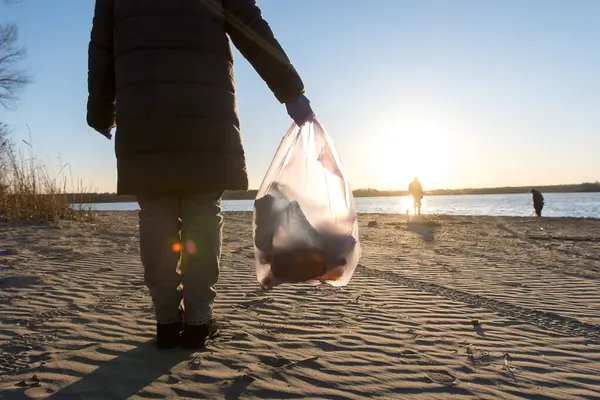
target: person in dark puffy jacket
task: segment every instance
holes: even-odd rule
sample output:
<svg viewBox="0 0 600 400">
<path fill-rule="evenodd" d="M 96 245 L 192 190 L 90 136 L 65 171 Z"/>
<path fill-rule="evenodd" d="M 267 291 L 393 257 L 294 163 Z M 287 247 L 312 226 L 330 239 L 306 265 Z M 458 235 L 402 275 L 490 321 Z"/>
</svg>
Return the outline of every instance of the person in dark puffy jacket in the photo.
<svg viewBox="0 0 600 400">
<path fill-rule="evenodd" d="M 116 126 L 115 145 L 118 174 L 117 193 L 136 195 L 140 206 L 139 219 L 141 260 L 145 270 L 145 280 L 154 304 L 157 322 L 157 345 L 161 348 L 184 347 L 199 348 L 219 331 L 213 315 L 214 287 L 218 280 L 222 224 L 220 201 L 224 190 L 248 190 L 248 180 L 236 103 L 233 61 L 229 39 L 260 75 L 297 124 L 301 125 L 313 115 L 302 81 L 264 19 L 254 0 L 126 0 L 96 0 L 89 48 L 87 121 L 89 126 L 110 139 Z"/>
</svg>

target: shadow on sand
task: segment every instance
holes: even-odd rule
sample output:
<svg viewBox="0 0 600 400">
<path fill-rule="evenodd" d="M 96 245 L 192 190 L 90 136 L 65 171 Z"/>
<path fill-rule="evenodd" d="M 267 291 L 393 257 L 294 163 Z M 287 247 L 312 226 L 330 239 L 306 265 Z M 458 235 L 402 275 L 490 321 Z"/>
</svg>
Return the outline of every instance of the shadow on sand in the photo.
<svg viewBox="0 0 600 400">
<path fill-rule="evenodd" d="M 421 239 L 427 242 L 431 242 L 435 240 L 436 233 L 440 226 L 439 222 L 433 221 L 428 219 L 423 216 L 411 216 L 407 222 L 407 229 L 412 232 L 419 235 Z"/>
<path fill-rule="evenodd" d="M 92 372 L 84 376 L 79 380 L 49 396 L 48 399 L 79 399 L 83 398 L 106 399 L 125 399 L 137 394 L 143 389 L 150 385 L 162 376 L 169 375 L 172 368 L 189 358 L 191 352 L 181 350 L 159 351 L 152 339 L 129 351 L 120 354 L 114 358 L 105 362 Z"/>
</svg>

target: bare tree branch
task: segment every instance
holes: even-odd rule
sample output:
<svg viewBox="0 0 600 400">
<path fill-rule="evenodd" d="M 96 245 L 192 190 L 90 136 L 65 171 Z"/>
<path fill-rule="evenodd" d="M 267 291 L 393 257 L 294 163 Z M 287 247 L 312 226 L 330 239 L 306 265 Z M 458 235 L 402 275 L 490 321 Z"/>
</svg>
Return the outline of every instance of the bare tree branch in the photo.
<svg viewBox="0 0 600 400">
<path fill-rule="evenodd" d="M 18 95 L 21 91 L 30 81 L 30 79 L 23 70 L 18 68 L 18 64 L 25 56 L 25 48 L 17 45 L 18 30 L 15 24 L 10 23 L 0 24 L 0 106 L 7 108 L 11 108 L 16 105 Z M 4 2 L 13 0 L 0 0 Z"/>
<path fill-rule="evenodd" d="M 18 63 L 25 57 L 25 48 L 17 46 L 18 31 L 16 25 L 9 23 L 0 24 L 0 108 L 9 108 L 16 104 L 17 96 L 21 89 L 31 81 L 24 71 L 18 68 Z M 0 121 L 0 189 L 5 182 L 7 162 L 10 151 L 11 142 L 9 136 L 9 127 Z M 21 2 L 21 0 L 0 0 L 0 6 L 11 6 Z"/>
</svg>

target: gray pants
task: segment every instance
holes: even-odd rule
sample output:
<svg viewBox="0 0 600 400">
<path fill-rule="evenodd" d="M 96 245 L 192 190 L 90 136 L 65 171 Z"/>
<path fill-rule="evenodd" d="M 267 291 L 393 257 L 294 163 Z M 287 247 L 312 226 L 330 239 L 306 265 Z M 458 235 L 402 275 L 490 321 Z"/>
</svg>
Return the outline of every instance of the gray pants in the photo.
<svg viewBox="0 0 600 400">
<path fill-rule="evenodd" d="M 140 207 L 139 218 L 140 252 L 145 274 L 145 280 L 155 307 L 157 323 L 170 323 L 179 320 L 179 305 L 183 299 L 185 307 L 185 317 L 187 325 L 200 325 L 212 318 L 213 304 L 216 294 L 215 285 L 218 281 L 222 231 L 221 200 L 222 192 L 209 194 L 172 196 L 137 196 Z"/>
</svg>

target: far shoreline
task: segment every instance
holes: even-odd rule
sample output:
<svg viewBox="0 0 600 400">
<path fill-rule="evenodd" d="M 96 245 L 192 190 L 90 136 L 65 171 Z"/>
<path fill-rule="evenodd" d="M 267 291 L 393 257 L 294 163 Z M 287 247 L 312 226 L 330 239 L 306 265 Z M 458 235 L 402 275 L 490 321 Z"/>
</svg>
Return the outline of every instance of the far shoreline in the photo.
<svg viewBox="0 0 600 400">
<path fill-rule="evenodd" d="M 530 193 L 531 189 L 535 188 L 543 193 L 569 193 L 573 194 L 586 193 L 596 193 L 600 192 L 600 182 L 589 183 L 562 185 L 515 187 L 485 188 L 449 189 L 440 189 L 425 191 L 425 196 L 449 196 L 472 195 L 499 195 L 522 194 Z M 78 194 L 68 194 L 68 200 L 70 204 L 85 203 L 122 203 L 137 202 L 136 196 L 132 195 L 118 195 L 114 193 L 80 193 Z M 388 197 L 400 197 L 409 195 L 406 190 L 397 190 L 358 189 L 353 191 L 354 197 L 358 198 L 371 197 L 369 198 Z M 258 190 L 249 190 L 247 191 L 226 191 L 223 196 L 223 200 L 254 200 Z"/>
</svg>

